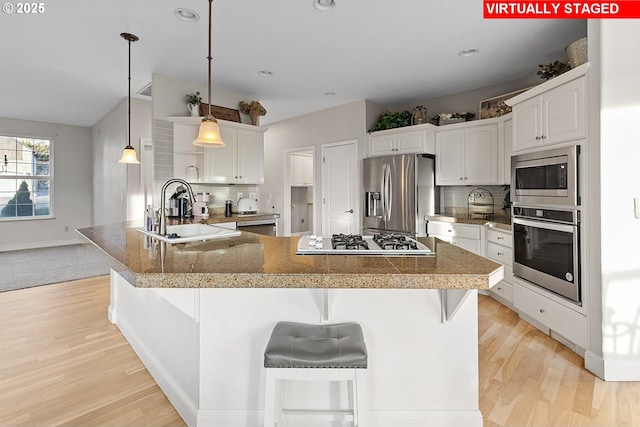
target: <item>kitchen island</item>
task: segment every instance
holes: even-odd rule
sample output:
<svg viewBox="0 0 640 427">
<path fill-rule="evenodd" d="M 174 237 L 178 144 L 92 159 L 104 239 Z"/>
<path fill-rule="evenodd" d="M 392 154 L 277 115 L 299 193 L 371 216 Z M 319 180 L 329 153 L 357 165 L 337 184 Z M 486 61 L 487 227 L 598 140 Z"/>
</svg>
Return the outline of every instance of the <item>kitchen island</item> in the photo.
<svg viewBox="0 0 640 427">
<path fill-rule="evenodd" d="M 360 402 L 364 426 L 483 426 L 478 404 L 477 289 L 488 289 L 502 278 L 502 266 L 434 238 L 418 239 L 437 254 L 433 256 L 410 256 L 296 255 L 297 238 L 263 236 L 244 232 L 236 237 L 173 245 L 165 244 L 135 231 L 136 223 L 87 228 L 78 231 L 124 266 L 112 273 L 109 318 L 122 332 L 187 424 L 195 426 L 262 426 L 265 375 L 262 365 L 263 351 L 274 324 L 281 320 L 310 323 L 356 321 L 362 325 L 369 353 L 369 367 L 360 377 Z M 338 384 L 324 385 L 289 384 L 285 406 L 312 408 L 347 404 L 346 387 Z M 326 425 L 343 425 L 338 419 Z"/>
</svg>

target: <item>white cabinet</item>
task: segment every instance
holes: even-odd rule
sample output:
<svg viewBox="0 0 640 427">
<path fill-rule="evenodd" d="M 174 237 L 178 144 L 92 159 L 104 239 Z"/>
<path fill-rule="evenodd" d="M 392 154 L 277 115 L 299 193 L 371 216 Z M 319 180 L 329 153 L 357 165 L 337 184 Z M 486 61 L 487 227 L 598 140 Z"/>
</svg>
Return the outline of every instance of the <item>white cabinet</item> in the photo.
<svg viewBox="0 0 640 427">
<path fill-rule="evenodd" d="M 428 221 L 427 228 L 428 237 L 435 237 L 479 255 L 482 255 L 481 225 L 463 224 L 435 221 Z"/>
<path fill-rule="evenodd" d="M 504 173 L 503 184 L 510 185 L 511 181 L 511 158 L 513 151 L 513 118 L 509 118 L 504 121 L 503 125 L 504 149 L 504 170 L 503 168 Z"/>
<path fill-rule="evenodd" d="M 588 341 L 587 332 L 587 317 L 540 294 L 517 284 L 514 287 L 514 305 L 517 311 L 529 317 L 539 324 L 563 337 L 583 349 L 587 348 Z"/>
<path fill-rule="evenodd" d="M 436 135 L 436 185 L 499 185 L 499 158 L 498 127 L 497 123 L 489 123 L 469 126 L 447 130 L 437 130 Z"/>
<path fill-rule="evenodd" d="M 486 257 L 504 266 L 504 279 L 490 289 L 491 294 L 498 297 L 503 300 L 511 306 L 513 305 L 513 276 L 512 263 L 513 259 L 512 250 L 512 237 L 511 232 L 494 228 L 488 227 L 486 234 L 486 239 L 487 243 L 486 250 Z"/>
<path fill-rule="evenodd" d="M 561 143 L 586 138 L 586 76 L 583 75 L 553 87 L 537 95 L 527 98 L 528 91 L 514 98 L 512 111 L 513 123 L 513 151 L 516 151 Z M 544 85 L 557 84 L 554 79 L 535 88 L 535 92 L 539 92 L 544 89 Z M 568 78 L 562 75 L 555 79 Z"/>
<path fill-rule="evenodd" d="M 313 157 L 309 156 L 297 155 L 291 155 L 291 186 L 312 186 L 314 173 L 313 168 Z"/>
<path fill-rule="evenodd" d="M 199 182 L 216 183 L 229 183 L 262 184 L 264 180 L 264 142 L 263 135 L 267 128 L 222 120 L 218 120 L 221 136 L 227 147 L 215 148 L 204 148 L 195 146 L 191 143 L 197 136 L 202 117 L 193 117 L 171 116 L 166 119 L 173 122 L 174 156 L 173 161 L 174 177 L 184 178 L 186 167 L 193 165 L 199 168 Z"/>
<path fill-rule="evenodd" d="M 264 128 L 252 127 L 245 125 L 241 127 L 219 122 L 222 140 L 226 142 L 226 147 L 218 148 L 204 148 L 204 182 L 221 183 L 262 184 L 264 180 L 264 143 L 263 138 Z"/>
<path fill-rule="evenodd" d="M 400 154 L 422 153 L 435 154 L 435 131 L 432 125 L 427 124 L 425 125 L 418 125 L 402 128 L 374 132 L 369 135 L 368 152 L 369 157 Z"/>
</svg>

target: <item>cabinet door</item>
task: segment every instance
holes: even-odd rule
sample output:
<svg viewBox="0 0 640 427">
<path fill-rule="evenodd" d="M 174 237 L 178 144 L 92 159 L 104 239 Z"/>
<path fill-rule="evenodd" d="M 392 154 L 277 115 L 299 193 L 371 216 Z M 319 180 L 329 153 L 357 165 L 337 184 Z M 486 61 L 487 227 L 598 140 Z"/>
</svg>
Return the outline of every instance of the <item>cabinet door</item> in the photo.
<svg viewBox="0 0 640 427">
<path fill-rule="evenodd" d="M 395 154 L 395 134 L 387 134 L 385 135 L 380 135 L 370 136 L 369 141 L 369 157 L 377 156 Z"/>
<path fill-rule="evenodd" d="M 584 138 L 586 135 L 586 114 L 585 103 L 586 81 L 586 77 L 581 77 L 542 94 L 543 127 L 542 134 L 544 144 L 554 144 Z"/>
<path fill-rule="evenodd" d="M 292 155 L 292 168 L 291 185 L 296 186 L 308 186 L 313 185 L 313 157 L 304 156 Z"/>
<path fill-rule="evenodd" d="M 424 152 L 425 142 L 425 131 L 415 131 L 413 132 L 401 132 L 396 135 L 396 154 L 416 153 L 420 153 Z"/>
<path fill-rule="evenodd" d="M 540 97 L 535 97 L 513 106 L 512 118 L 513 122 L 513 151 L 523 150 L 529 148 L 538 147 L 542 145 L 542 140 L 540 136 L 542 132 L 542 126 L 541 122 L 542 118 L 541 105 Z"/>
<path fill-rule="evenodd" d="M 490 124 L 472 127 L 465 129 L 464 154 L 465 164 L 464 185 L 478 185 L 499 184 L 498 175 L 498 149 L 497 124 Z"/>
<path fill-rule="evenodd" d="M 237 163 L 238 165 L 236 182 L 254 184 L 260 184 L 264 183 L 264 174 L 263 170 L 264 154 L 263 133 L 244 129 L 237 129 L 238 138 Z"/>
<path fill-rule="evenodd" d="M 204 148 L 205 155 L 204 157 L 205 169 L 205 181 L 215 183 L 234 183 L 238 174 L 237 169 L 237 142 L 238 134 L 236 129 L 220 126 L 221 137 L 227 146 L 220 148 Z"/>
<path fill-rule="evenodd" d="M 511 181 L 511 158 L 513 151 L 513 123 L 512 119 L 507 119 L 504 123 L 504 184 L 510 185 Z"/>
<path fill-rule="evenodd" d="M 313 185 L 314 179 L 314 168 L 313 161 L 314 161 L 313 157 L 304 157 L 304 174 L 303 181 L 304 185 L 310 186 Z"/>
<path fill-rule="evenodd" d="M 464 161 L 464 131 L 461 129 L 448 131 L 440 131 L 436 133 L 436 185 L 464 185 L 463 177 Z"/>
</svg>

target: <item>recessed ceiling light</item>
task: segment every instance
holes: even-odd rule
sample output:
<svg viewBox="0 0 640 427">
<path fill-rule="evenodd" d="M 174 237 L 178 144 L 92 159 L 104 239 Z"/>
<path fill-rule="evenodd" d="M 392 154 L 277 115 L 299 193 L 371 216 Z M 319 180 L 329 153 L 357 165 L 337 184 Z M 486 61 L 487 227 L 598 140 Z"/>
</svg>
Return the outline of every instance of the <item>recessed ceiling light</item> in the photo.
<svg viewBox="0 0 640 427">
<path fill-rule="evenodd" d="M 464 57 L 474 55 L 478 53 L 479 51 L 479 49 L 475 48 L 466 48 L 468 49 L 464 49 L 458 52 L 458 55 Z"/>
<path fill-rule="evenodd" d="M 336 0 L 313 0 L 313 6 L 317 9 L 321 11 L 327 11 L 332 9 L 335 8 L 336 4 Z"/>
<path fill-rule="evenodd" d="M 174 10 L 174 15 L 179 19 L 183 21 L 190 22 L 196 22 L 198 21 L 200 17 L 198 13 L 192 10 L 185 8 L 178 8 Z"/>
<path fill-rule="evenodd" d="M 274 71 L 270 70 L 260 70 L 259 69 L 258 74 L 265 77 L 270 77 L 274 75 Z"/>
</svg>

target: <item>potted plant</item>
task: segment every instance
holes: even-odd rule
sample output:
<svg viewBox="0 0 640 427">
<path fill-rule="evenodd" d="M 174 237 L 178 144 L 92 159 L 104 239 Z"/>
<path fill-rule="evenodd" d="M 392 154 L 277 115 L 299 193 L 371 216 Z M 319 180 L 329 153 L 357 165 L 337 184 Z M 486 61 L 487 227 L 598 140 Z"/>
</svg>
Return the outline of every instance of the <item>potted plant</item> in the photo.
<svg viewBox="0 0 640 427">
<path fill-rule="evenodd" d="M 380 115 L 378 121 L 375 126 L 368 131 L 371 132 L 402 127 L 409 126 L 411 125 L 411 120 L 412 114 L 408 111 L 403 111 L 401 112 L 386 112 Z"/>
<path fill-rule="evenodd" d="M 547 80 L 562 74 L 570 69 L 570 65 L 556 61 L 547 65 L 539 65 L 540 70 L 537 73 L 542 79 Z"/>
<path fill-rule="evenodd" d="M 188 104 L 188 108 L 191 113 L 192 116 L 198 116 L 200 115 L 199 111 L 199 107 L 202 101 L 202 98 L 199 91 L 198 91 L 194 93 L 190 93 L 186 95 L 186 99 Z"/>
</svg>

